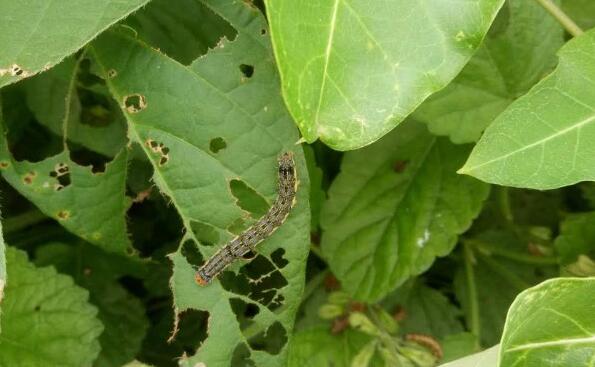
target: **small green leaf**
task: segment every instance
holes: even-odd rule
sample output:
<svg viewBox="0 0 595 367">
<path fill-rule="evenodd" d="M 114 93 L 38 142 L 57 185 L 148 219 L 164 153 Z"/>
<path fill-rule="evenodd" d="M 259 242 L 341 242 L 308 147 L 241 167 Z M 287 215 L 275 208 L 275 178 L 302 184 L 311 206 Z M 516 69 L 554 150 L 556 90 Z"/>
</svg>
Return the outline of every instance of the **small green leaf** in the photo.
<svg viewBox="0 0 595 367">
<path fill-rule="evenodd" d="M 329 332 L 328 327 L 320 327 L 297 332 L 293 337 L 289 354 L 288 363 L 288 367 L 350 367 L 352 360 L 359 351 L 370 341 L 370 337 L 364 334 L 348 329 L 338 335 L 333 335 Z"/>
<path fill-rule="evenodd" d="M 499 345 L 495 346 L 482 352 L 474 354 L 458 360 L 448 363 L 442 365 L 439 367 L 498 367 L 498 361 Z"/>
<path fill-rule="evenodd" d="M 483 131 L 508 105 L 525 92 L 555 66 L 557 60 L 555 54 L 563 44 L 564 33 L 560 24 L 535 1 L 511 0 L 505 3 L 482 45 L 458 76 L 443 90 L 433 95 L 414 112 L 414 118 L 427 124 L 431 132 L 438 135 L 448 135 L 454 143 L 465 143 L 477 141 Z"/>
<path fill-rule="evenodd" d="M 377 340 L 372 340 L 365 345 L 358 353 L 353 359 L 351 363 L 351 367 L 368 367 L 373 356 L 375 352 L 377 344 Z"/>
<path fill-rule="evenodd" d="M 6 288 L 1 320 L 2 330 L 0 337 L 0 366 L 22 366 L 73 367 L 90 366 L 101 350 L 97 339 L 103 329 L 101 322 L 96 318 L 97 309 L 88 303 L 88 293 L 74 284 L 71 277 L 59 274 L 51 267 L 37 268 L 28 261 L 25 253 L 19 250 L 8 248 L 6 253 L 8 280 Z"/>
<path fill-rule="evenodd" d="M 374 142 L 396 126 L 431 94 L 443 88 L 456 76 L 478 47 L 502 4 L 503 0 L 477 0 L 452 3 L 436 2 L 428 3 L 415 0 L 386 1 L 376 0 L 362 2 L 347 0 L 323 1 L 267 0 L 266 4 L 276 56 L 282 79 L 283 93 L 289 109 L 307 142 L 311 142 L 319 138 L 328 145 L 339 150 L 356 149 Z"/>
<path fill-rule="evenodd" d="M 38 0 L 23 2 L 17 2 L 9 0 L 0 0 L 0 64 L 0 87 L 17 81 L 48 69 L 76 51 L 108 27 L 148 2 L 148 0 L 86 0 L 71 2 Z"/>
<path fill-rule="evenodd" d="M 471 333 L 467 332 L 460 332 L 462 333 L 448 335 L 440 340 L 440 343 L 444 354 L 441 361 L 445 362 L 449 362 L 477 352 L 479 348 L 477 337 Z"/>
<path fill-rule="evenodd" d="M 123 254 L 131 247 L 126 230 L 125 213 L 129 206 L 129 199 L 125 196 L 126 164 L 127 152 L 124 150 L 117 155 L 112 162 L 106 164 L 105 172 L 93 173 L 91 167 L 78 165 L 70 159 L 68 150 L 39 162 L 17 161 L 11 155 L 8 149 L 6 138 L 2 137 L 0 141 L 0 170 L 4 178 L 8 183 L 36 205 L 46 215 L 55 219 L 68 230 L 80 237 L 109 251 Z"/>
<path fill-rule="evenodd" d="M 592 363 L 595 352 L 595 305 L 593 301 L 595 294 L 595 278 L 559 278 L 549 280 L 520 294 L 515 300 L 508 313 L 500 351 L 500 367 L 522 366 L 526 367 L 587 366 Z"/>
<path fill-rule="evenodd" d="M 560 63 L 554 72 L 535 86 L 531 91 L 513 103 L 491 124 L 475 147 L 468 160 L 458 172 L 471 175 L 488 182 L 502 185 L 540 189 L 550 189 L 568 185 L 585 180 L 595 180 L 595 170 L 593 145 L 588 142 L 595 141 L 595 81 L 595 67 L 593 62 L 595 51 L 595 31 L 591 31 L 569 41 L 559 52 Z"/>
<path fill-rule="evenodd" d="M 449 253 L 455 245 L 458 235 L 467 229 L 480 210 L 489 190 L 488 186 L 476 180 L 470 180 L 455 173 L 456 168 L 467 154 L 468 147 L 452 145 L 447 139 L 437 138 L 428 133 L 424 126 L 411 122 L 399 128 L 372 146 L 345 155 L 341 167 L 341 172 L 332 185 L 322 215 L 322 226 L 325 231 L 322 238 L 322 250 L 333 272 L 341 282 L 345 290 L 360 300 L 378 300 L 413 275 L 419 274 L 429 267 L 437 256 L 443 256 Z"/>
<path fill-rule="evenodd" d="M 556 238 L 555 243 L 556 248 L 561 257 L 562 263 L 567 264 L 576 260 L 579 255 L 585 255 L 595 257 L 595 212 L 589 212 L 587 213 L 579 213 L 568 216 L 561 224 L 561 228 L 560 235 Z"/>
</svg>

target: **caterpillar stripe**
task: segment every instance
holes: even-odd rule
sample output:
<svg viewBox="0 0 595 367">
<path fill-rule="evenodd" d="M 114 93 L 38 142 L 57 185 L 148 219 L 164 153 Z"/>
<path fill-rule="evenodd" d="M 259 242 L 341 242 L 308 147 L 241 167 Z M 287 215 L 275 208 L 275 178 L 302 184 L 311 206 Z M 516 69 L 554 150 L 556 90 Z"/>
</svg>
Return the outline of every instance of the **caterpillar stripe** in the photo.
<svg viewBox="0 0 595 367">
<path fill-rule="evenodd" d="M 272 234 L 284 222 L 295 203 L 295 197 L 298 184 L 295 164 L 292 152 L 286 152 L 281 155 L 278 160 L 278 197 L 267 213 L 252 226 L 229 242 L 217 252 L 200 268 L 195 272 L 195 280 L 199 285 L 204 286 L 208 285 L 215 277 L 229 265 L 253 249 L 261 242 Z"/>
</svg>

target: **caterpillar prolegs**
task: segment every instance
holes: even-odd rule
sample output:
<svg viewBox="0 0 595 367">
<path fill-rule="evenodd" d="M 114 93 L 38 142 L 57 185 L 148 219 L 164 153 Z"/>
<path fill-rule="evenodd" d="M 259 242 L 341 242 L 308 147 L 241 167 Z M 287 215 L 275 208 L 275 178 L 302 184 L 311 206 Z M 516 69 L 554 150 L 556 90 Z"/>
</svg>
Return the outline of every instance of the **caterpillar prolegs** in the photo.
<svg viewBox="0 0 595 367">
<path fill-rule="evenodd" d="M 258 244 L 268 237 L 278 228 L 283 224 L 295 202 L 295 197 L 298 185 L 297 174 L 292 152 L 286 152 L 281 155 L 278 160 L 278 197 L 267 213 L 254 224 L 242 233 L 233 239 L 207 260 L 205 264 L 195 272 L 195 279 L 198 284 L 202 286 L 206 286 L 223 270 L 237 259 L 243 256 L 254 248 Z"/>
</svg>

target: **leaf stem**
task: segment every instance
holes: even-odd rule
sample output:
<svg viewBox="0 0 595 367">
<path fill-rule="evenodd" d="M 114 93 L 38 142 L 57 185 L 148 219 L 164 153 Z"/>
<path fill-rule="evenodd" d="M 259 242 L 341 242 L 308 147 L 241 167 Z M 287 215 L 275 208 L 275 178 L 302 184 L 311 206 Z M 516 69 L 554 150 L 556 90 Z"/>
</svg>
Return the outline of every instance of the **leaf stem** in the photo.
<svg viewBox="0 0 595 367">
<path fill-rule="evenodd" d="M 50 218 L 37 209 L 34 209 L 15 216 L 9 217 L 3 220 L 3 230 L 4 234 L 13 233 L 33 225 L 44 221 Z"/>
<path fill-rule="evenodd" d="M 525 254 L 510 250 L 475 239 L 469 239 L 464 241 L 470 245 L 475 247 L 482 252 L 489 255 L 491 254 L 502 257 L 522 263 L 532 265 L 544 266 L 551 265 L 558 265 L 559 261 L 557 257 L 549 256 L 536 256 L 528 254 Z"/>
<path fill-rule="evenodd" d="M 481 330 L 479 312 L 479 308 L 477 290 L 473 265 L 474 260 L 472 251 L 469 244 L 463 242 L 462 247 L 463 247 L 463 251 L 465 267 L 465 274 L 468 291 L 469 313 L 467 318 L 469 328 L 472 334 L 479 338 Z"/>
<path fill-rule="evenodd" d="M 551 0 L 535 0 L 558 21 L 573 37 L 579 36 L 585 32 L 563 11 Z"/>
</svg>

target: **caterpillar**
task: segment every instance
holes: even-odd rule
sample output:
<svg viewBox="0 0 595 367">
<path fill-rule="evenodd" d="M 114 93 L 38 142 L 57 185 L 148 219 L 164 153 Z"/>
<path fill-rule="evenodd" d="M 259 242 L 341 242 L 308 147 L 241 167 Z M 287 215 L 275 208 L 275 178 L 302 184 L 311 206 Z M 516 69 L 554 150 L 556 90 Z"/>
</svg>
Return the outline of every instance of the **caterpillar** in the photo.
<svg viewBox="0 0 595 367">
<path fill-rule="evenodd" d="M 422 334 L 418 334 L 410 333 L 411 334 L 406 334 L 405 338 L 407 341 L 411 341 L 429 349 L 434 356 L 439 359 L 442 359 L 443 355 L 443 351 L 441 345 L 436 339 L 431 336 Z"/>
<path fill-rule="evenodd" d="M 206 263 L 195 272 L 195 281 L 201 286 L 206 286 L 221 272 L 229 265 L 252 250 L 257 245 L 272 234 L 274 231 L 282 225 L 295 203 L 295 198 L 298 186 L 297 174 L 292 152 L 287 152 L 280 155 L 278 159 L 278 197 L 266 214 L 253 225 L 236 237 L 230 241 L 205 262 Z"/>
</svg>

